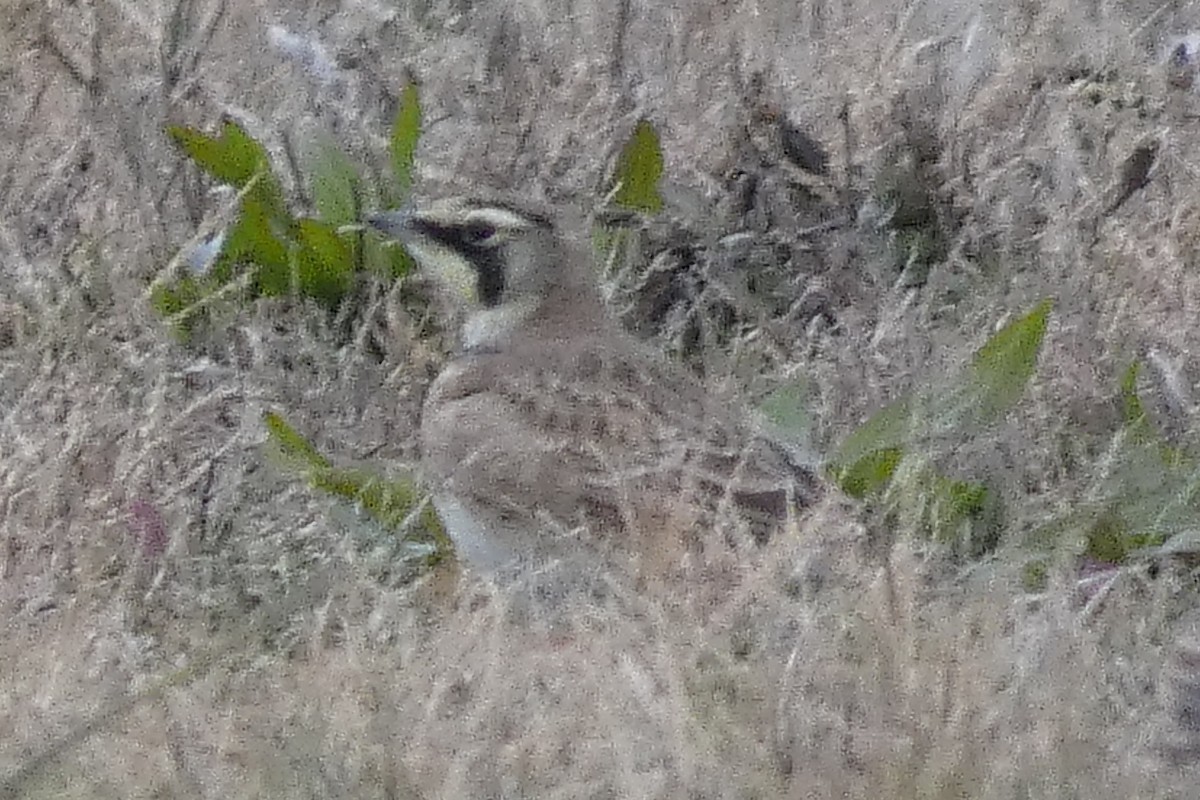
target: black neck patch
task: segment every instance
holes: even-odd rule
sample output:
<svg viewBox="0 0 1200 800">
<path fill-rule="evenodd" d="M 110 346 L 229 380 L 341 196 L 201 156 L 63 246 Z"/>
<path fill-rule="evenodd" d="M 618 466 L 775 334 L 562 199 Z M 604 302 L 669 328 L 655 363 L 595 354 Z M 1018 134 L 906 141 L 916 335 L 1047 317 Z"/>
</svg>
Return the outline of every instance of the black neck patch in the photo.
<svg viewBox="0 0 1200 800">
<path fill-rule="evenodd" d="M 461 251 L 473 266 L 477 275 L 477 296 L 484 307 L 493 308 L 500 305 L 505 288 L 505 274 L 503 262 L 502 247 L 493 246 L 489 248 L 473 247 Z"/>
<path fill-rule="evenodd" d="M 412 227 L 420 234 L 460 254 L 476 272 L 476 288 L 479 301 L 485 307 L 492 308 L 500 305 L 505 287 L 505 277 L 503 253 L 503 245 L 479 243 L 469 236 L 468 229 L 454 225 L 442 225 L 426 220 L 416 219 Z"/>
</svg>

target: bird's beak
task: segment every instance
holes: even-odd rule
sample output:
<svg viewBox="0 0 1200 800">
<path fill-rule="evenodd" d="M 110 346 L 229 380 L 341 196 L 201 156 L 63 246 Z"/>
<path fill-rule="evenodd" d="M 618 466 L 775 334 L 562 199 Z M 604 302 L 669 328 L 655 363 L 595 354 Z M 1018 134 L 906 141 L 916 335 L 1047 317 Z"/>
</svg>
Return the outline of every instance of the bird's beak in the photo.
<svg viewBox="0 0 1200 800">
<path fill-rule="evenodd" d="M 390 238 L 400 240 L 412 230 L 412 223 L 415 217 L 414 211 L 408 208 L 369 214 L 363 219 L 367 224 Z"/>
</svg>

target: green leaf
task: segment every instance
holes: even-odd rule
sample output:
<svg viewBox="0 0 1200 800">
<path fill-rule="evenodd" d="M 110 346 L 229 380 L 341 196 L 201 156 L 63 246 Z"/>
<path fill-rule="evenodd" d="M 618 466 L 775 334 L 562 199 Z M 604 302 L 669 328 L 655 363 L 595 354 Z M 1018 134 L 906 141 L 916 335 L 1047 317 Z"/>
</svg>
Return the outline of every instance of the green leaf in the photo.
<svg viewBox="0 0 1200 800">
<path fill-rule="evenodd" d="M 970 536 L 963 536 L 964 531 L 969 534 L 969 530 L 964 529 L 963 523 L 982 514 L 989 497 L 988 488 L 982 484 L 958 480 L 935 473 L 930 473 L 931 506 L 929 524 L 934 540 L 961 546 L 971 546 Z M 976 557 L 982 555 L 985 548 L 975 546 L 969 554 Z"/>
<path fill-rule="evenodd" d="M 269 440 L 275 444 L 284 458 L 298 467 L 308 470 L 321 470 L 330 469 L 331 465 L 325 457 L 320 454 L 316 447 L 286 422 L 280 414 L 273 412 L 265 412 L 264 421 L 268 431 Z"/>
<path fill-rule="evenodd" d="M 220 182 L 242 189 L 248 182 L 257 177 L 257 182 L 246 199 L 254 198 L 266 210 L 271 218 L 278 222 L 284 222 L 290 219 L 284 203 L 282 190 L 270 170 L 269 158 L 266 149 L 234 122 L 226 120 L 218 137 L 211 137 L 196 129 L 180 126 L 168 126 L 167 133 L 201 169 Z"/>
<path fill-rule="evenodd" d="M 903 448 L 891 447 L 873 451 L 848 466 L 834 470 L 834 479 L 838 486 L 851 497 L 863 499 L 882 492 L 889 485 L 904 454 Z"/>
<path fill-rule="evenodd" d="M 389 147 L 393 172 L 403 192 L 407 193 L 411 186 L 413 178 L 413 169 L 415 154 L 421 131 L 421 119 L 422 115 L 418 87 L 410 82 L 402 92 L 399 106 L 394 122 Z"/>
<path fill-rule="evenodd" d="M 320 471 L 312 476 L 312 486 L 359 505 L 388 530 L 396 530 L 422 499 L 422 494 L 411 479 L 397 480 L 385 480 L 364 470 L 334 469 Z"/>
<path fill-rule="evenodd" d="M 290 273 L 289 246 L 286 240 L 276 233 L 277 228 L 267 207 L 255 197 L 247 197 L 244 201 L 241 213 L 229 233 L 224 251 L 213 271 L 214 279 L 227 281 L 232 278 L 232 264 L 247 265 L 256 271 L 252 296 L 280 296 L 287 293 L 291 286 Z"/>
<path fill-rule="evenodd" d="M 313 488 L 358 506 L 387 531 L 396 532 L 424 500 L 424 493 L 411 476 L 394 479 L 384 479 L 365 470 L 334 467 L 314 445 L 288 424 L 280 414 L 268 411 L 264 416 L 269 440 L 292 469 L 301 473 Z M 425 503 L 411 533 L 417 538 L 433 542 L 436 546 L 433 564 L 453 551 L 453 546 L 431 503 Z"/>
<path fill-rule="evenodd" d="M 295 223 L 285 204 L 281 187 L 270 171 L 266 149 L 233 121 L 226 121 L 217 137 L 213 137 L 191 128 L 177 126 L 168 128 L 167 133 L 199 167 L 217 180 L 234 186 L 243 192 L 238 218 L 230 227 L 224 247 L 200 288 L 202 297 L 206 297 L 241 276 L 239 268 L 250 270 L 253 277 L 249 291 L 250 297 L 279 296 L 289 291 L 292 281 L 290 253 L 293 247 L 289 233 Z"/>
<path fill-rule="evenodd" d="M 187 274 L 173 284 L 160 283 L 153 286 L 150 298 L 151 307 L 163 318 L 179 317 L 173 321 L 173 333 L 179 341 L 186 343 L 190 341 L 195 329 L 195 321 L 191 315 L 177 316 L 194 307 L 209 291 L 199 280 Z"/>
<path fill-rule="evenodd" d="M 299 247 L 297 254 L 297 269 L 298 289 L 302 296 L 314 299 L 329 308 L 335 308 L 352 286 L 354 267 L 351 247 L 340 238 L 332 226 L 310 219 L 302 219 L 297 223 L 296 236 Z"/>
<path fill-rule="evenodd" d="M 1173 446 L 1163 438 L 1144 406 L 1137 391 L 1137 380 L 1140 370 L 1140 363 L 1134 360 L 1122 377 L 1119 388 L 1122 417 L 1127 435 L 1135 445 L 1152 447 L 1156 449 L 1162 464 L 1171 469 L 1190 469 L 1191 458 L 1183 449 Z"/>
<path fill-rule="evenodd" d="M 266 168 L 268 158 L 264 147 L 232 121 L 226 121 L 219 136 L 211 137 L 198 130 L 182 126 L 168 126 L 167 133 L 195 163 L 218 181 L 241 188 L 260 170 Z"/>
<path fill-rule="evenodd" d="M 387 248 L 387 259 L 386 263 L 388 268 L 387 277 L 394 279 L 404 277 L 412 273 L 416 268 L 415 261 L 405 248 L 401 247 Z"/>
<path fill-rule="evenodd" d="M 334 226 L 348 225 L 358 222 L 361 216 L 360 211 L 359 178 L 355 165 L 331 140 L 323 137 L 315 147 L 315 151 L 308 160 L 307 166 L 311 171 L 310 178 L 313 201 L 320 219 Z"/>
<path fill-rule="evenodd" d="M 867 456 L 886 449 L 901 449 L 912 441 L 915 405 L 911 397 L 902 397 L 879 410 L 847 437 L 831 461 L 837 465 L 850 465 Z"/>
<path fill-rule="evenodd" d="M 956 558 L 974 559 L 991 552 L 999 545 L 1002 533 L 1002 507 L 1000 501 L 985 484 L 961 480 L 941 473 L 929 459 L 916 455 L 896 460 L 894 466 L 887 464 L 890 475 L 876 477 L 876 485 L 864 495 L 869 504 L 882 509 L 892 535 L 932 541 L 948 546 Z"/>
<path fill-rule="evenodd" d="M 619 158 L 615 177 L 618 187 L 614 200 L 615 205 L 628 209 L 652 214 L 663 210 L 663 201 L 658 189 L 658 184 L 664 172 L 664 162 L 659 137 L 653 126 L 646 119 L 638 122 L 631 137 L 625 146 Z"/>
<path fill-rule="evenodd" d="M 362 265 L 366 271 L 390 284 L 395 280 L 409 275 L 416 269 L 416 265 L 408 251 L 398 241 L 380 236 L 366 236 L 359 239 L 362 246 Z"/>
<path fill-rule="evenodd" d="M 849 435 L 830 461 L 832 475 L 836 483 L 851 496 L 864 498 L 882 491 L 887 488 L 904 456 L 908 445 L 914 440 L 913 425 L 916 405 L 911 397 L 903 397 L 879 410 Z"/>
<path fill-rule="evenodd" d="M 398 532 L 424 498 L 423 492 L 410 477 L 392 480 L 384 479 L 363 470 L 328 468 L 313 471 L 309 478 L 312 486 L 358 506 L 388 532 Z M 431 502 L 425 504 L 417 518 L 415 528 L 409 530 L 407 538 L 429 541 L 435 545 L 434 555 L 427 563 L 432 566 L 453 552 L 453 545 Z"/>
<path fill-rule="evenodd" d="M 1048 298 L 1042 302 L 1029 314 L 1011 323 L 990 338 L 976 354 L 972 364 L 970 380 L 982 419 L 989 420 L 1001 415 L 1013 406 L 1020 397 L 1035 369 L 1052 303 Z"/>
<path fill-rule="evenodd" d="M 1146 543 L 1143 537 L 1136 536 L 1130 531 L 1128 523 L 1122 514 L 1112 511 L 1101 516 L 1087 533 L 1087 542 L 1086 555 L 1098 561 L 1115 564 L 1124 563 L 1131 550 L 1141 547 Z"/>
<path fill-rule="evenodd" d="M 1148 418 L 1137 392 L 1137 380 L 1140 370 L 1140 362 L 1133 360 L 1125 372 L 1120 382 L 1120 393 L 1123 419 L 1126 426 L 1133 428 L 1143 425 Z"/>
<path fill-rule="evenodd" d="M 629 266 L 639 270 L 643 262 L 640 259 L 641 237 L 639 232 L 623 226 L 598 223 L 592 227 L 592 244 L 596 263 L 604 276 L 609 277 L 622 274 Z"/>
<path fill-rule="evenodd" d="M 983 484 L 942 477 L 940 487 L 953 514 L 960 516 L 975 516 L 984 510 L 988 497 L 988 488 Z"/>
<path fill-rule="evenodd" d="M 197 280 L 190 276 L 185 276 L 173 285 L 158 284 L 153 287 L 150 299 L 151 306 L 163 317 L 173 316 L 182 312 L 196 303 L 202 296 L 202 289 Z"/>
<path fill-rule="evenodd" d="M 771 392 L 759 406 L 759 410 L 778 431 L 793 440 L 807 441 L 810 434 L 812 421 L 807 409 L 810 387 L 807 380 L 800 379 L 778 387 Z"/>
</svg>

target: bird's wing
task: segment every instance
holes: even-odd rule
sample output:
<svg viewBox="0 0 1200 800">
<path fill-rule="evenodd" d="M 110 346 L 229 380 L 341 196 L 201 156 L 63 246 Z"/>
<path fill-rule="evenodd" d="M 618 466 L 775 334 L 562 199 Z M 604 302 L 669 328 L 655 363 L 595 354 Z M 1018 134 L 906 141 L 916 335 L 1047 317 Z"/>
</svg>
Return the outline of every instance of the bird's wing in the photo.
<svg viewBox="0 0 1200 800">
<path fill-rule="evenodd" d="M 435 480 L 453 480 L 459 489 L 507 498 L 516 506 L 536 505 L 568 526 L 584 522 L 626 527 L 639 506 L 674 503 L 705 517 L 721 513 L 748 523 L 756 540 L 762 540 L 795 510 L 815 503 L 823 489 L 813 472 L 795 463 L 781 446 L 759 433 L 736 405 L 723 404 L 683 371 L 635 347 L 603 339 L 492 354 L 478 354 L 459 359 L 446 370 L 431 391 L 423 425 L 426 459 Z"/>
</svg>

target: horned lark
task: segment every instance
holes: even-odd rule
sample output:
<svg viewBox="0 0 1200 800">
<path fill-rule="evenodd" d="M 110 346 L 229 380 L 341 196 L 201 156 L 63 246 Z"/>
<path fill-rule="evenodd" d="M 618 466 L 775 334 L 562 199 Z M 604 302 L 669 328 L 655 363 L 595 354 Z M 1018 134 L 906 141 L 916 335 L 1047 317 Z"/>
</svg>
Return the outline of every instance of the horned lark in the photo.
<svg viewBox="0 0 1200 800">
<path fill-rule="evenodd" d="M 845 541 L 853 523 L 815 473 L 783 445 L 763 434 L 737 404 L 710 392 L 692 376 L 625 333 L 607 312 L 586 252 L 553 215 L 511 202 L 457 197 L 369 218 L 370 225 L 403 243 L 421 267 L 464 303 L 460 350 L 434 382 L 425 401 L 420 430 L 424 474 L 435 488 L 434 501 L 461 556 L 476 569 L 493 574 L 583 552 L 620 559 L 642 577 L 710 580 L 738 570 L 738 564 L 758 557 L 770 542 L 803 530 L 818 538 L 835 535 Z M 821 563 L 811 577 L 825 573 Z"/>
</svg>

